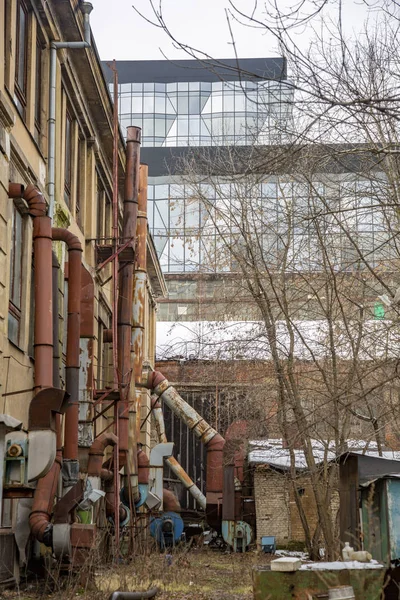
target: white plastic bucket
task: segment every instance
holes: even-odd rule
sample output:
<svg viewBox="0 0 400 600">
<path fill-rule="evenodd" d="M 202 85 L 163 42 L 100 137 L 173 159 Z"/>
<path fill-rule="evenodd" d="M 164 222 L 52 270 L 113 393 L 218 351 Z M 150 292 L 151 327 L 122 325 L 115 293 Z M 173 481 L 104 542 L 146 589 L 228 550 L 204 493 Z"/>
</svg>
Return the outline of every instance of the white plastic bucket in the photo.
<svg viewBox="0 0 400 600">
<path fill-rule="evenodd" d="M 328 596 L 329 600 L 355 600 L 354 589 L 350 586 L 342 586 L 338 587 L 329 589 L 329 594 Z"/>
</svg>

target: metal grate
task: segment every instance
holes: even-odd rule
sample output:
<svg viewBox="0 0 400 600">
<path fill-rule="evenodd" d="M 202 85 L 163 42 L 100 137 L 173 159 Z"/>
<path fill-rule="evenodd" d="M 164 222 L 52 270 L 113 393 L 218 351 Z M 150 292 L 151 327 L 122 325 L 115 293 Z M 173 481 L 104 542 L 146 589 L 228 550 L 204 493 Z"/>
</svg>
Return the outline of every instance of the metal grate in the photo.
<svg viewBox="0 0 400 600">
<path fill-rule="evenodd" d="M 14 577 L 15 551 L 15 540 L 13 532 L 9 529 L 5 530 L 0 529 L 0 584 L 5 581 L 10 579 Z"/>
</svg>

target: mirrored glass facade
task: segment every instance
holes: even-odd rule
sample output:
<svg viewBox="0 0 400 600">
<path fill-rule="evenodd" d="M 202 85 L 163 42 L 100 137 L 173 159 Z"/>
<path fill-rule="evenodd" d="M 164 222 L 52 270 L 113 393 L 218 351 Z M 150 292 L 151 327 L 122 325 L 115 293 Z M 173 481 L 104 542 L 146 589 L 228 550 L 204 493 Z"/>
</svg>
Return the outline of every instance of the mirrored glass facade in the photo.
<svg viewBox="0 0 400 600">
<path fill-rule="evenodd" d="M 133 125 L 142 127 L 142 146 L 149 147 L 208 146 L 232 144 L 241 145 L 278 143 L 283 141 L 293 102 L 293 89 L 286 81 L 256 81 L 193 81 L 162 83 L 120 83 L 119 88 L 119 111 L 121 127 L 125 135 L 127 126 Z"/>
<path fill-rule="evenodd" d="M 319 271 L 323 262 L 323 252 L 328 251 L 332 267 L 339 270 L 365 269 L 365 263 L 360 260 L 360 253 L 372 267 L 383 264 L 397 256 L 393 233 L 388 225 L 389 211 L 377 201 L 384 182 L 373 183 L 366 180 L 321 182 L 311 185 L 272 178 L 256 184 L 220 182 L 214 180 L 213 184 L 187 185 L 163 178 L 163 183 L 158 183 L 157 178 L 151 178 L 149 188 L 149 224 L 164 272 L 173 273 L 200 271 L 206 273 L 220 273 L 237 271 L 238 267 L 222 238 L 230 245 L 241 242 L 242 238 L 236 225 L 245 213 L 245 218 L 254 229 L 254 248 L 270 268 L 283 269 L 288 272 Z"/>
</svg>

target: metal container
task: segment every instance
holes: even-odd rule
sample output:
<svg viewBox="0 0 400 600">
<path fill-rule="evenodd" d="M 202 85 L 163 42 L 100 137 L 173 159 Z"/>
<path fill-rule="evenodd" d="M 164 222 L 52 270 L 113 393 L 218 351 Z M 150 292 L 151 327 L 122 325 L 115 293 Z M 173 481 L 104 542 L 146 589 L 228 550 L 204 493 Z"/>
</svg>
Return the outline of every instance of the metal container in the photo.
<svg viewBox="0 0 400 600">
<path fill-rule="evenodd" d="M 342 586 L 338 587 L 332 588 L 328 590 L 328 596 L 329 600 L 355 600 L 354 590 L 352 586 Z"/>
</svg>

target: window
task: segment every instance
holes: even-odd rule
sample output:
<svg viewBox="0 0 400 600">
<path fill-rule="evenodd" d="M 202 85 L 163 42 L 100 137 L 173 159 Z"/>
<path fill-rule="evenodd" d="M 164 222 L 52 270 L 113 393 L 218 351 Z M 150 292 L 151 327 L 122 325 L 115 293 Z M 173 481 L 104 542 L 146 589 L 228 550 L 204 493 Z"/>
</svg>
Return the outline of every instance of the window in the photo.
<svg viewBox="0 0 400 600">
<path fill-rule="evenodd" d="M 23 238 L 23 217 L 14 204 L 13 210 L 12 223 L 12 237 L 10 263 L 10 291 L 8 321 L 8 337 L 11 342 L 18 346 L 20 342 L 21 301 L 22 295 L 22 260 Z"/>
<path fill-rule="evenodd" d="M 103 186 L 99 176 L 98 175 L 97 182 L 97 238 L 103 241 L 99 243 L 105 243 L 104 239 L 105 235 L 105 222 L 104 224 L 105 216 L 105 204 L 104 197 L 105 195 Z"/>
<path fill-rule="evenodd" d="M 76 190 L 75 213 L 75 217 L 78 225 L 82 228 L 83 223 L 82 220 L 82 201 L 84 193 L 84 175 L 85 171 L 84 152 L 85 148 L 84 145 L 85 143 L 81 136 L 78 140 L 77 161 L 77 183 Z"/>
<path fill-rule="evenodd" d="M 23 0 L 17 0 L 17 20 L 16 43 L 16 54 L 15 77 L 15 101 L 20 114 L 23 119 L 25 119 L 26 113 L 27 72 L 27 59 L 28 37 L 28 12 Z"/>
<path fill-rule="evenodd" d="M 71 190 L 72 168 L 72 121 L 71 115 L 68 108 L 66 112 L 65 129 L 65 145 L 64 176 L 64 199 L 67 205 L 70 206 Z"/>
<path fill-rule="evenodd" d="M 35 140 L 38 141 L 40 136 L 41 128 L 41 115 L 42 103 L 41 90 L 42 68 L 42 49 L 41 44 L 39 39 L 37 39 L 36 44 L 36 68 L 35 91 L 35 112 L 34 116 L 35 132 Z"/>
<path fill-rule="evenodd" d="M 4 7 L 4 62 L 5 82 L 8 87 L 9 84 L 10 61 L 11 49 L 10 21 L 10 8 L 11 0 L 5 0 Z"/>
<path fill-rule="evenodd" d="M 30 305 L 29 322 L 28 345 L 28 356 L 34 360 L 34 336 L 35 314 L 35 302 L 34 269 L 34 257 L 32 254 L 32 270 L 31 275 L 30 298 Z"/>
</svg>

